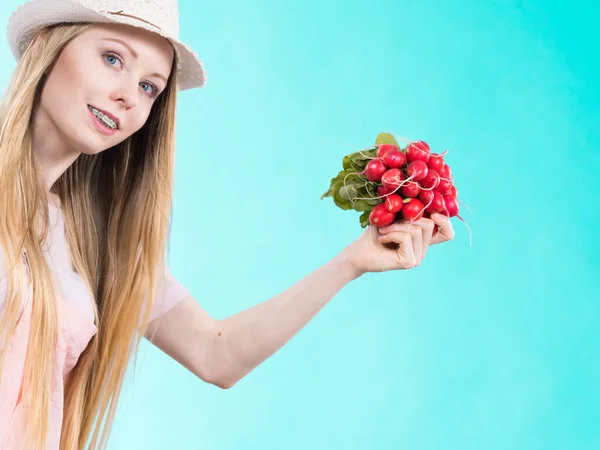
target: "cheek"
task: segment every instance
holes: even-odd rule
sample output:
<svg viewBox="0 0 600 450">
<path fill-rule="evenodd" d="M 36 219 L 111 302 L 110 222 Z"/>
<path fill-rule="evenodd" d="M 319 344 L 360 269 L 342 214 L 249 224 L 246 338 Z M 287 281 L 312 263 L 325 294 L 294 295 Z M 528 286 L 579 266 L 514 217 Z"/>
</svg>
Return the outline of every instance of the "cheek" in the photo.
<svg viewBox="0 0 600 450">
<path fill-rule="evenodd" d="M 73 100 L 74 94 L 68 83 L 61 77 L 59 73 L 53 73 L 47 80 L 42 91 L 40 106 L 46 113 L 53 123 L 58 124 L 68 123 L 73 117 Z"/>
<path fill-rule="evenodd" d="M 129 111 L 126 117 L 126 127 L 121 130 L 121 132 L 115 135 L 115 142 L 110 145 L 115 145 L 119 144 L 127 139 L 133 135 L 146 125 L 148 114 L 138 110 L 136 111 Z"/>
<path fill-rule="evenodd" d="M 138 131 L 142 128 L 147 124 L 150 110 L 149 109 L 139 108 L 137 111 L 133 112 L 130 118 L 130 125 L 128 130 L 128 134 L 133 134 Z"/>
<path fill-rule="evenodd" d="M 85 73 L 79 70 L 79 67 L 73 65 L 66 59 L 61 58 L 57 63 L 48 77 L 44 86 L 41 99 L 41 105 L 56 122 L 61 122 L 67 120 L 73 120 L 75 115 L 80 115 L 82 110 L 82 94 L 86 80 Z"/>
</svg>

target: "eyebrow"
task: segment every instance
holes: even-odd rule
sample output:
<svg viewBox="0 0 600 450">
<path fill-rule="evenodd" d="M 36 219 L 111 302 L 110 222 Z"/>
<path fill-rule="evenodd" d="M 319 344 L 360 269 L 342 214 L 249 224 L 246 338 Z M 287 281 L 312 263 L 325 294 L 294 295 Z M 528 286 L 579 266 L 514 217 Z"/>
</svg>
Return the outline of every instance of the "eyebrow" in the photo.
<svg viewBox="0 0 600 450">
<path fill-rule="evenodd" d="M 104 38 L 101 40 L 116 42 L 124 46 L 132 55 L 136 60 L 138 59 L 138 55 L 134 48 L 132 47 L 124 41 L 120 39 L 116 38 Z M 156 72 L 150 75 L 150 76 L 154 76 L 159 78 L 162 79 L 167 85 L 167 80 L 164 75 Z"/>
</svg>

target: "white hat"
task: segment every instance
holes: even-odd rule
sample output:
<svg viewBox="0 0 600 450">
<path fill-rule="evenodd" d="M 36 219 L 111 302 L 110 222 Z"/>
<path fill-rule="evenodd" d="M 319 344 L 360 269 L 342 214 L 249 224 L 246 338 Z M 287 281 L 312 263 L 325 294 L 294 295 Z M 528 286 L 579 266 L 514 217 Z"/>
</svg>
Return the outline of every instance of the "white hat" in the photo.
<svg viewBox="0 0 600 450">
<path fill-rule="evenodd" d="M 86 22 L 119 23 L 135 26 L 158 34 L 166 38 L 172 43 L 179 58 L 180 83 L 178 89 L 183 90 L 204 86 L 207 77 L 201 61 L 191 48 L 179 41 L 179 17 L 177 0 L 30 0 L 17 8 L 9 20 L 7 31 L 8 42 L 15 58 L 19 60 L 37 31 L 45 26 L 65 22 Z"/>
</svg>

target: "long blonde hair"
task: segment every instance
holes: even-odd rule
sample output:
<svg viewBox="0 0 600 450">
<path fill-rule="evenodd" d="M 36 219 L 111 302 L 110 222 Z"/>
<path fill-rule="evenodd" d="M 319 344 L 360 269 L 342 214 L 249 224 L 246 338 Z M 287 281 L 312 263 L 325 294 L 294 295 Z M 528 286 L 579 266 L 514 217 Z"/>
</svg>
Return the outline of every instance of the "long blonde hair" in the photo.
<svg viewBox="0 0 600 450">
<path fill-rule="evenodd" d="M 154 297 L 153 289 L 163 271 L 166 240 L 169 229 L 175 142 L 175 120 L 177 85 L 174 60 L 173 71 L 166 89 L 155 102 L 146 125 L 120 144 L 96 155 L 81 154 L 51 188 L 61 199 L 66 233 L 75 269 L 87 284 L 95 300 L 95 317 L 98 330 L 65 381 L 64 415 L 60 449 L 79 450 L 89 444 L 91 449 L 105 448 L 128 364 L 136 352 L 149 320 Z M 52 282 L 52 274 L 42 251 L 42 245 L 48 233 L 48 197 L 32 152 L 32 118 L 46 76 L 67 44 L 88 28 L 90 24 L 61 24 L 41 30 L 31 43 L 15 69 L 0 110 L 0 245 L 8 268 L 6 309 L 0 325 L 0 341 L 9 339 L 15 329 L 20 309 L 27 293 L 16 287 L 30 279 L 32 306 L 32 315 L 24 377 L 23 396 L 30 404 L 30 442 L 25 448 L 43 448 L 48 429 L 53 362 L 58 331 L 57 300 Z M 25 254 L 29 274 L 18 268 Z M 7 349 L 5 344 L 1 348 L 0 369 Z"/>
</svg>

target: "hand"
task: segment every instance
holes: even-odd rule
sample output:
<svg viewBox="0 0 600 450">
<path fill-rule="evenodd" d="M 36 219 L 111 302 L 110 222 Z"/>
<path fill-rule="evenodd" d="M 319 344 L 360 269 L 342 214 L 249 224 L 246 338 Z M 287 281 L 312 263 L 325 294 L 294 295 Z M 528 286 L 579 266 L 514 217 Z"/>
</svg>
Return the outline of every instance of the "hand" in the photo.
<svg viewBox="0 0 600 450">
<path fill-rule="evenodd" d="M 410 224 L 404 221 L 397 222 L 385 227 L 378 228 L 370 225 L 357 240 L 344 249 L 345 255 L 358 276 L 368 272 L 411 269 L 420 265 L 425 256 L 430 245 L 438 244 L 454 239 L 454 231 L 448 217 L 440 214 L 432 214 L 431 219 L 423 218 Z M 434 235 L 435 226 L 439 228 Z"/>
</svg>

